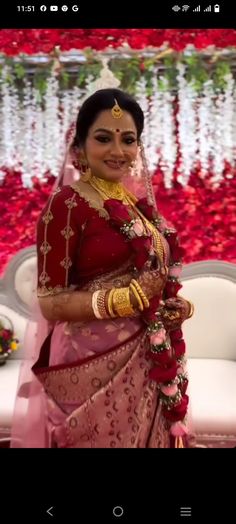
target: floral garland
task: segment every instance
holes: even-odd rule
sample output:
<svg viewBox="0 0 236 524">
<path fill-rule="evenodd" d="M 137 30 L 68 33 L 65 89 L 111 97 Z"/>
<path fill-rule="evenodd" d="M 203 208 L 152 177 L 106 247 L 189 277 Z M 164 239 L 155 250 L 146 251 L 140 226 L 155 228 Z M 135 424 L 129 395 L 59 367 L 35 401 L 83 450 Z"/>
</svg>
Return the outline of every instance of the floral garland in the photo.
<svg viewBox="0 0 236 524">
<path fill-rule="evenodd" d="M 170 262 L 167 281 L 164 291 L 165 297 L 156 296 L 150 300 L 150 305 L 141 316 L 147 325 L 147 335 L 149 342 L 149 349 L 146 355 L 147 359 L 152 360 L 153 365 L 149 373 L 149 378 L 158 384 L 162 406 L 162 413 L 170 428 L 170 447 L 184 447 L 187 433 L 186 418 L 188 403 L 186 392 L 188 381 L 185 369 L 185 344 L 181 328 L 171 330 L 168 337 L 164 324 L 162 313 L 164 304 L 163 300 L 175 297 L 182 286 L 179 280 L 181 269 L 181 262 L 184 251 L 179 245 L 176 230 L 169 227 L 163 217 L 159 215 L 153 207 L 148 204 L 144 197 L 137 202 L 136 206 L 149 221 L 164 235 L 168 242 L 170 250 Z M 138 270 L 149 264 L 150 258 L 152 261 L 153 253 L 150 237 L 146 236 L 142 221 L 138 218 L 122 203 L 114 199 L 104 201 L 104 206 L 108 212 L 112 223 L 123 233 L 130 242 L 135 254 L 135 265 Z"/>
</svg>

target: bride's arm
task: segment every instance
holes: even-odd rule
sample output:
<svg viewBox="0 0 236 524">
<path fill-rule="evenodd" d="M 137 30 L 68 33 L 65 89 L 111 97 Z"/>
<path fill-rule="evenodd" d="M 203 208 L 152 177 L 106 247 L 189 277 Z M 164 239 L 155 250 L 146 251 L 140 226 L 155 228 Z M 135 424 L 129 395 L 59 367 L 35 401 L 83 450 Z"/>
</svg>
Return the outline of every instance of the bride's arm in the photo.
<svg viewBox="0 0 236 524">
<path fill-rule="evenodd" d="M 96 318 L 93 311 L 92 304 L 92 293 L 83 291 L 75 291 L 71 292 L 65 292 L 52 296 L 39 297 L 39 303 L 41 311 L 43 315 L 47 320 L 52 321 L 73 321 L 77 322 L 88 321 L 94 320 Z"/>
</svg>

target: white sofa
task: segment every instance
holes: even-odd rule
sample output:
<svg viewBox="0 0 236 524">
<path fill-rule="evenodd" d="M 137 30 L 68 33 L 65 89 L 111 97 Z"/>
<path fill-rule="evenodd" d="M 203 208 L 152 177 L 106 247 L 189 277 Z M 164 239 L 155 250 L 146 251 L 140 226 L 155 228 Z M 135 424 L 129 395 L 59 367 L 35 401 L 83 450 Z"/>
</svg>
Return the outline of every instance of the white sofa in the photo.
<svg viewBox="0 0 236 524">
<path fill-rule="evenodd" d="M 198 442 L 209 447 L 236 447 L 236 441 L 236 264 L 219 261 L 203 261 L 189 264 L 184 267 L 182 279 L 183 287 L 180 293 L 195 304 L 195 312 L 193 317 L 184 323 L 183 330 L 185 337 L 188 357 L 189 387 L 188 391 L 191 401 L 191 414 Z"/>
<path fill-rule="evenodd" d="M 195 315 L 185 323 L 183 329 L 185 337 L 188 357 L 189 385 L 188 393 L 191 399 L 191 413 L 192 423 L 197 435 L 197 440 L 200 445 L 206 445 L 212 447 L 236 447 L 236 323 L 235 319 L 236 303 L 236 265 L 225 262 L 215 261 L 206 261 L 189 264 L 184 266 L 182 279 L 183 287 L 181 294 L 195 303 Z M 29 313 L 29 305 L 36 286 L 32 279 L 36 262 L 36 247 L 32 246 L 21 251 L 11 260 L 0 283 L 0 313 L 10 317 L 14 325 L 15 331 L 20 341 L 20 348 L 8 361 L 4 366 L 0 366 L 0 440 L 8 440 L 9 436 L 16 392 L 22 352 L 23 339 Z M 33 326 L 34 337 L 36 335 L 36 326 Z"/>
<path fill-rule="evenodd" d="M 25 331 L 30 313 L 29 308 L 32 298 L 32 293 L 35 293 L 35 284 L 33 281 L 33 275 L 35 275 L 36 255 L 36 248 L 33 246 L 22 250 L 13 257 L 7 267 L 3 276 L 0 280 L 0 320 L 1 315 L 10 319 L 13 324 L 15 334 L 19 340 L 19 349 L 12 353 L 6 364 L 0 367 L 0 443 L 9 440 L 11 423 L 13 412 L 20 368 L 23 352 L 23 344 Z M 36 336 L 36 324 L 32 323 L 33 335 Z"/>
</svg>

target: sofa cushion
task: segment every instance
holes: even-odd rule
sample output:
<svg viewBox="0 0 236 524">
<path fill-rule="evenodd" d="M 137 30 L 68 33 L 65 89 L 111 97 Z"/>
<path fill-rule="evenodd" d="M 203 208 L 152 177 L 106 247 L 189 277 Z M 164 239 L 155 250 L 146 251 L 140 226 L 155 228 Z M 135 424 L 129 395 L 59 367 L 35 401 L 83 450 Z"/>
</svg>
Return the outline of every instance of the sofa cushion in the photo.
<svg viewBox="0 0 236 524">
<path fill-rule="evenodd" d="M 14 410 L 16 394 L 17 391 L 19 374 L 21 364 L 21 360 L 9 359 L 5 365 L 0 367 L 0 436 L 9 435 Z"/>
<path fill-rule="evenodd" d="M 236 335 L 235 322 L 236 300 L 236 283 L 225 278 L 221 277 L 200 276 L 183 281 L 183 287 L 180 294 L 193 302 L 195 306 L 194 316 L 183 324 L 183 330 L 186 342 L 188 357 L 236 360 Z"/>
<path fill-rule="evenodd" d="M 236 441 L 236 362 L 218 359 L 189 359 L 188 364 L 189 384 L 188 391 L 190 398 L 190 409 L 193 422 L 193 426 L 197 434 L 218 434 L 234 436 Z"/>
</svg>

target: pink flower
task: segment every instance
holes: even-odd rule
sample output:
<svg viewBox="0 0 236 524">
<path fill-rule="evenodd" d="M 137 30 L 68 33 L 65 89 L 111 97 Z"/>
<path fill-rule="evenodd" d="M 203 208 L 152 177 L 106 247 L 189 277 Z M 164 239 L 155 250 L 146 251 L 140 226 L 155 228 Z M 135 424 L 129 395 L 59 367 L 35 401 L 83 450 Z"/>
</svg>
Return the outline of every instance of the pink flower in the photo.
<svg viewBox="0 0 236 524">
<path fill-rule="evenodd" d="M 144 233 L 144 229 L 142 224 L 140 220 L 136 220 L 132 228 L 132 229 L 138 237 L 142 236 Z"/>
<path fill-rule="evenodd" d="M 163 394 L 164 393 L 167 396 L 172 396 L 176 395 L 177 391 L 178 391 L 178 387 L 177 384 L 173 384 L 169 386 L 161 386 L 161 390 Z"/>
<path fill-rule="evenodd" d="M 162 345 L 166 338 L 166 332 L 164 328 L 161 328 L 158 332 L 151 334 L 150 339 L 150 343 L 153 345 Z"/>
<path fill-rule="evenodd" d="M 180 267 L 182 266 L 172 266 L 171 268 L 170 266 L 169 272 L 169 276 L 172 277 L 178 278 L 180 276 L 182 268 Z"/>
<path fill-rule="evenodd" d="M 184 423 L 179 421 L 172 424 L 171 429 L 170 431 L 172 435 L 176 437 L 179 436 L 183 436 L 187 434 L 188 432 L 188 431 L 187 427 L 183 424 Z"/>
</svg>

